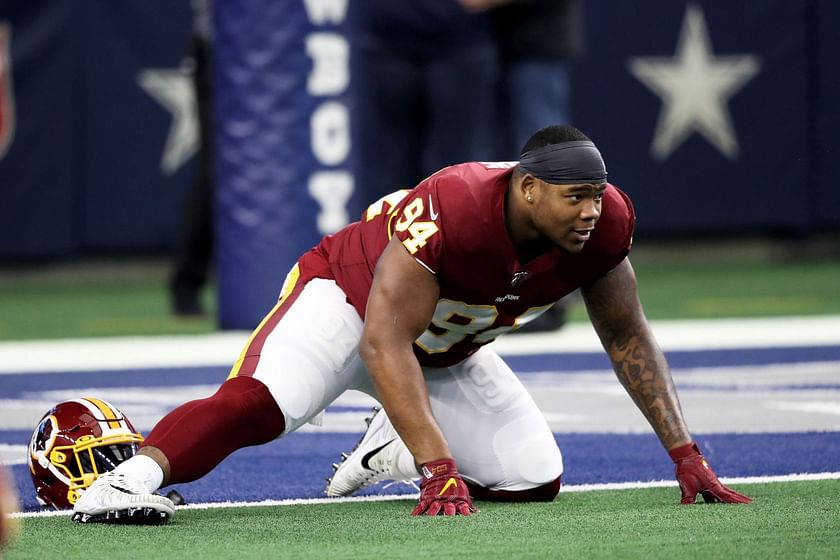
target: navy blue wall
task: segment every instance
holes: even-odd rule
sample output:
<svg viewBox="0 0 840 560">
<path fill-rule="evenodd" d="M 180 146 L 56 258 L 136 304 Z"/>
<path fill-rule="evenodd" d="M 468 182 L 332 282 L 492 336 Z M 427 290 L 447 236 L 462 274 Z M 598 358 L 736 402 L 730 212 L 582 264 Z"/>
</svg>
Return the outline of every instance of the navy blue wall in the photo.
<svg viewBox="0 0 840 560">
<path fill-rule="evenodd" d="M 819 10 L 811 17 L 817 21 L 817 31 L 814 36 L 817 43 L 815 60 L 810 63 L 816 75 L 814 90 L 816 98 L 814 113 L 816 139 L 815 148 L 818 159 L 818 172 L 815 182 L 807 185 L 808 189 L 814 191 L 816 195 L 813 200 L 815 220 L 819 226 L 835 230 L 840 229 L 840 72 L 837 67 L 840 56 L 840 35 L 837 31 L 837 25 L 840 20 L 840 4 L 834 0 L 819 0 Z"/>
<path fill-rule="evenodd" d="M 0 17 L 0 66 L 3 70 L 0 91 L 2 117 L 0 173 L 0 254 L 48 254 L 71 251 L 79 244 L 75 210 L 77 178 L 80 170 L 72 148 L 79 142 L 75 95 L 79 87 L 74 36 L 72 29 L 73 10 L 70 3 L 53 2 L 4 4 Z"/>
<path fill-rule="evenodd" d="M 578 61 L 575 76 L 575 120 L 599 145 L 607 160 L 611 179 L 632 194 L 639 215 L 638 232 L 658 234 L 763 231 L 805 232 L 837 225 L 840 212 L 836 186 L 837 164 L 830 144 L 836 144 L 837 92 L 836 72 L 829 71 L 839 52 L 837 39 L 830 29 L 840 13 L 836 3 L 737 0 L 696 2 L 645 0 L 626 2 L 586 0 L 587 53 Z M 676 132 L 658 153 L 654 149 L 660 120 L 667 114 L 667 106 L 679 106 L 689 94 L 702 99 L 704 91 L 715 92 L 706 103 L 673 113 Z M 708 137 L 699 119 L 724 116 L 731 123 L 730 134 Z M 691 82 L 690 71 L 702 67 L 709 70 L 686 91 L 680 88 Z M 677 55 L 681 43 L 688 54 L 683 58 Z M 646 81 L 638 76 L 645 71 L 652 76 Z M 662 81 L 680 77 L 680 83 Z"/>
<path fill-rule="evenodd" d="M 639 216 L 638 232 L 660 236 L 701 233 L 780 232 L 805 233 L 840 229 L 840 123 L 838 74 L 840 3 L 830 0 L 708 0 L 692 2 L 681 0 L 585 0 L 586 51 L 576 62 L 573 88 L 575 123 L 598 142 L 607 160 L 611 179 L 633 195 Z M 190 154 L 167 168 L 162 162 L 173 115 L 140 84 L 144 71 L 176 72 L 187 50 L 191 22 L 188 0 L 0 1 L 0 258 L 36 257 L 90 252 L 169 248 L 173 243 L 186 188 L 193 173 Z M 342 146 L 344 131 L 338 111 L 328 112 L 335 120 L 319 126 L 313 115 L 329 101 L 342 100 L 344 84 L 301 91 L 313 71 L 313 52 L 305 52 L 307 40 L 333 30 L 340 16 L 322 11 L 336 2 L 282 2 L 284 30 L 275 39 L 295 52 L 281 52 L 277 73 L 253 74 L 281 100 L 283 87 L 296 89 L 289 112 L 266 122 L 265 135 L 270 157 L 288 160 L 272 169 L 248 165 L 239 170 L 261 181 L 288 183 L 294 194 L 273 196 L 280 203 L 252 214 L 246 211 L 266 193 L 240 200 L 239 213 L 219 221 L 271 232 L 277 227 L 247 222 L 256 213 L 289 226 L 283 237 L 298 236 L 272 273 L 272 283 L 298 251 L 363 206 L 345 173 L 352 150 Z M 713 71 L 693 86 L 698 96 L 717 84 L 720 103 L 673 114 L 689 119 L 670 131 L 676 135 L 654 148 L 665 105 L 681 101 L 676 88 L 668 95 L 668 72 L 700 67 L 698 60 Z M 731 129 L 704 130 L 698 116 L 723 118 Z M 232 0 L 221 5 L 232 16 L 252 4 Z M 685 45 L 691 64 L 679 65 L 678 46 Z M 324 65 L 338 63 L 330 58 L 331 46 L 320 45 Z M 228 180 L 236 181 L 237 161 L 227 161 Z M 320 127 L 321 148 L 313 144 L 312 126 Z M 237 133 L 235 112 L 224 134 Z M 220 80 L 236 86 L 236 72 Z M 242 146 L 241 157 L 254 155 Z M 253 100 L 266 99 L 257 90 Z"/>
<path fill-rule="evenodd" d="M 93 250 L 145 249 L 170 246 L 175 235 L 185 188 L 192 175 L 191 160 L 184 160 L 177 168 L 163 169 L 161 164 L 173 115 L 138 83 L 141 75 L 146 69 L 177 72 L 187 52 L 191 22 L 189 3 L 164 0 L 88 0 L 81 2 L 42 0 L 35 2 L 0 2 L 0 57 L 3 74 L 0 85 L 0 187 L 0 257 L 25 257 L 73 254 Z"/>
</svg>

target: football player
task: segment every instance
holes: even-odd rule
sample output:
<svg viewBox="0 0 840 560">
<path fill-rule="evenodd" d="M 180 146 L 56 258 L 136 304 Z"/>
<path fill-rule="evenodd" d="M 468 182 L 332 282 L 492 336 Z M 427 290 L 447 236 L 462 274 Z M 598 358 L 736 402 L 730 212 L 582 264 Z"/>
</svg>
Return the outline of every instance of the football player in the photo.
<svg viewBox="0 0 840 560">
<path fill-rule="evenodd" d="M 390 478 L 421 478 L 420 500 L 412 515 L 467 515 L 476 511 L 471 498 L 514 501 L 553 500 L 558 491 L 563 467 L 561 453 L 539 409 L 510 368 L 487 344 L 499 336 L 527 323 L 565 295 L 580 287 L 594 326 L 620 380 L 676 463 L 684 502 L 693 501 L 699 492 L 711 501 L 746 502 L 750 499 L 721 485 L 689 435 L 665 358 L 655 341 L 639 303 L 634 272 L 628 260 L 635 218 L 629 197 L 608 182 L 605 164 L 595 145 L 581 132 L 569 126 L 552 126 L 537 131 L 525 145 L 519 163 L 468 163 L 444 168 L 412 189 L 385 196 L 368 208 L 361 220 L 328 237 L 300 258 L 287 277 L 278 302 L 253 333 L 227 379 L 213 396 L 183 404 L 155 426 L 137 455 L 97 479 L 76 502 L 74 519 L 81 522 L 108 521 L 141 502 L 152 523 L 172 514 L 172 502 L 152 493 L 163 485 L 200 478 L 236 449 L 268 442 L 306 424 L 349 387 L 363 390 L 379 399 L 388 415 L 378 422 L 393 428 L 358 464 L 388 471 Z M 388 451 L 386 461 L 374 462 L 376 449 Z"/>
</svg>

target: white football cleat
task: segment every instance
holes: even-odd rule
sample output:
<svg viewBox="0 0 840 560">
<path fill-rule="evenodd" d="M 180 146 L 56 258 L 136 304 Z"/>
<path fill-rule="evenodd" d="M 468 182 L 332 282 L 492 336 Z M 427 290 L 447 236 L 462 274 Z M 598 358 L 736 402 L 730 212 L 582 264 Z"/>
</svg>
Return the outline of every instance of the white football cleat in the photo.
<svg viewBox="0 0 840 560">
<path fill-rule="evenodd" d="M 175 507 L 172 501 L 165 497 L 150 493 L 143 484 L 129 479 L 123 475 L 112 472 L 108 472 L 99 476 L 81 495 L 74 505 L 73 521 L 80 523 L 148 524 L 158 525 L 166 523 L 175 512 Z"/>
<path fill-rule="evenodd" d="M 404 449 L 404 445 L 384 412 L 376 407 L 372 409 L 373 415 L 365 420 L 368 426 L 360 441 L 350 454 L 342 453 L 342 461 L 338 464 L 333 464 L 334 474 L 328 479 L 325 494 L 331 497 L 349 496 L 362 488 L 387 480 L 392 480 L 409 484 L 416 488 L 413 483 L 398 472 L 395 467 L 400 452 Z"/>
</svg>

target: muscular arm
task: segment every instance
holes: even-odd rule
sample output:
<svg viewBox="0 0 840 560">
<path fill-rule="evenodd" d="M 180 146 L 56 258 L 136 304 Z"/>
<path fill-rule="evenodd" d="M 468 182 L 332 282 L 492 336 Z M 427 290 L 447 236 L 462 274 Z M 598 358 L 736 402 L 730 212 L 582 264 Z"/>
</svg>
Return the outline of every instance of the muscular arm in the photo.
<svg viewBox="0 0 840 560">
<path fill-rule="evenodd" d="M 448 445 L 431 411 L 426 384 L 418 361 L 413 352 L 412 344 L 424 331 L 432 319 L 439 294 L 439 287 L 435 276 L 416 261 L 395 237 L 389 243 L 378 262 L 367 306 L 365 323 L 359 350 L 369 372 L 378 396 L 395 428 L 419 464 L 452 456 Z"/>
<path fill-rule="evenodd" d="M 638 407 L 652 426 L 665 448 L 669 450 L 691 441 L 667 362 L 652 333 L 639 301 L 635 275 L 629 261 L 626 259 L 613 270 L 582 291 L 591 321 L 602 343 L 610 358 L 618 378 Z"/>
</svg>

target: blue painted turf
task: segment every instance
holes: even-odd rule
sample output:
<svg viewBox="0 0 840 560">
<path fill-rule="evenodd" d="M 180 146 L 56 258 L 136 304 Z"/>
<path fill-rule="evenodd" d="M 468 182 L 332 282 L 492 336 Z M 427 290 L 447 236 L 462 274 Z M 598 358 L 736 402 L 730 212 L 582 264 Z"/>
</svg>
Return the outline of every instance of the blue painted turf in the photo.
<svg viewBox="0 0 840 560">
<path fill-rule="evenodd" d="M 5 374 L 0 377 L 0 398 L 19 398 L 28 391 L 43 391 L 45 387 L 56 390 L 84 387 L 166 387 L 205 384 L 220 384 L 228 376 L 229 366 L 179 367 L 112 370 L 31 373 L 25 374 Z M 777 364 L 790 364 L 816 362 L 837 362 L 840 372 L 840 346 L 818 346 L 820 347 L 752 348 L 667 352 L 667 357 L 672 369 Z M 598 370 L 611 371 L 611 366 L 604 352 L 587 352 L 583 353 L 552 353 L 506 356 L 505 360 L 516 373 L 523 375 L 538 372 L 576 372 L 584 370 Z"/>
<path fill-rule="evenodd" d="M 59 390 L 89 387 L 109 388 L 116 387 L 167 387 L 212 384 L 218 385 L 224 381 L 230 371 L 230 367 L 180 367 L 176 368 L 159 368 L 116 370 L 60 372 L 17 374 L 7 374 L 0 376 L 0 397 L 13 399 L 23 397 L 27 391 Z"/>
<path fill-rule="evenodd" d="M 672 369 L 707 367 L 739 366 L 775 364 L 788 364 L 814 362 L 840 362 L 840 346 L 816 346 L 810 347 L 757 348 L 742 348 L 715 350 L 678 351 L 666 352 L 666 356 Z M 519 373 L 542 371 L 562 372 L 600 369 L 611 370 L 611 365 L 605 352 L 595 353 L 551 353 L 505 356 L 505 360 L 513 370 Z"/>
<path fill-rule="evenodd" d="M 359 434 L 335 434 L 299 433 L 266 445 L 237 451 L 200 481 L 173 486 L 190 502 L 209 502 L 322 497 L 326 477 L 331 473 L 331 464 L 337 460 L 340 452 L 353 449 Z M 789 434 L 717 434 L 697 437 L 697 441 L 720 476 L 752 476 L 834 471 L 840 470 L 840 432 L 810 433 Z M 673 466 L 654 435 L 582 434 L 561 434 L 555 436 L 564 456 L 565 467 L 564 484 L 576 484 L 673 479 Z M 28 511 L 38 509 L 26 465 L 12 467 L 24 507 Z M 24 443 L 30 434 L 17 432 L 0 432 L 3 442 Z M 361 494 L 411 492 L 405 485 L 386 490 L 366 491 Z"/>
<path fill-rule="evenodd" d="M 188 502 L 234 501 L 317 497 L 322 496 L 324 481 L 341 452 L 353 448 L 360 434 L 318 433 L 298 433 L 267 445 L 237 451 L 202 480 L 176 486 Z M 696 437 L 700 446 L 720 476 L 752 476 L 833 471 L 840 471 L 840 432 L 827 432 L 742 434 L 717 434 Z M 559 434 L 555 436 L 563 452 L 565 465 L 564 484 L 575 484 L 673 479 L 672 464 L 653 433 L 642 435 L 610 434 Z M 228 367 L 182 367 L 170 368 L 28 374 L 9 374 L 0 376 L 0 399 L 23 399 L 47 390 L 62 390 L 78 388 L 161 387 L 220 384 L 227 375 Z M 825 362 L 837 362 L 840 371 L 840 347 L 815 347 L 809 348 L 741 349 L 668 353 L 672 368 Z M 512 369 L 525 376 L 541 372 L 563 373 L 584 370 L 611 369 L 604 353 L 564 353 L 505 357 Z M 25 511 L 38 510 L 26 465 L 17 465 L 12 468 Z M 28 444 L 30 431 L 4 430 L 0 427 L 0 444 Z M 839 390 L 840 384 L 809 385 L 792 383 L 782 388 Z M 387 493 L 405 493 L 408 487 L 400 486 L 383 491 Z M 715 384 L 713 390 L 735 389 Z M 355 407 L 332 407 L 346 411 Z"/>
</svg>

